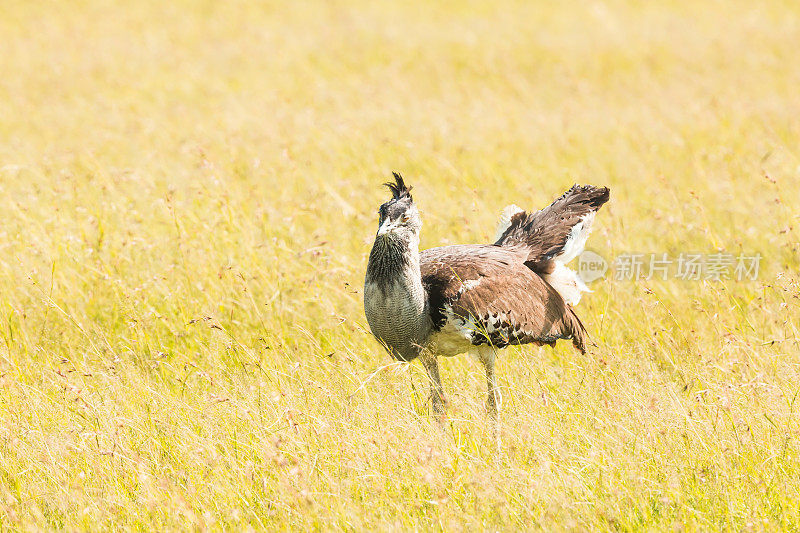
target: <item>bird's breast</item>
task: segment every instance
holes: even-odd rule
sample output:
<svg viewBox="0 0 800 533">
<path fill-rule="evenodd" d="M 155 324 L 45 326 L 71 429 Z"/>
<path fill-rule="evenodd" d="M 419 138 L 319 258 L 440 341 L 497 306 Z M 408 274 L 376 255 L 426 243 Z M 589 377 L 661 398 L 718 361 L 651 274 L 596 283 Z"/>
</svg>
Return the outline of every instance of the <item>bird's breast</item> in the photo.
<svg viewBox="0 0 800 533">
<path fill-rule="evenodd" d="M 421 285 L 398 280 L 394 282 L 382 283 L 374 281 L 366 281 L 364 295 L 365 314 L 372 333 L 394 351 L 393 355 L 399 355 L 403 358 L 413 358 L 418 354 L 420 345 L 427 334 L 426 321 L 424 290 Z"/>
</svg>

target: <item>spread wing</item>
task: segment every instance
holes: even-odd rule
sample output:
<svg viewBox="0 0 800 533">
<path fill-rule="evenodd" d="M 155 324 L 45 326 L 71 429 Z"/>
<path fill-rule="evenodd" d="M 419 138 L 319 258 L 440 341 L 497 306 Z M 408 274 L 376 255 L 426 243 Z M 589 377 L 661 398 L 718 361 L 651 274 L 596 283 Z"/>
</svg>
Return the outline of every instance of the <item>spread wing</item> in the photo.
<svg viewBox="0 0 800 533">
<path fill-rule="evenodd" d="M 610 192 L 607 187 L 583 186 L 575 185 L 546 208 L 531 214 L 520 211 L 513 214 L 495 244 L 506 247 L 521 247 L 527 250 L 526 262 L 537 271 L 546 271 L 553 268 L 549 261 L 555 258 L 566 264 L 583 250 L 596 211 L 609 200 Z"/>
<path fill-rule="evenodd" d="M 421 253 L 421 271 L 434 327 L 440 329 L 450 322 L 464 334 L 473 345 L 489 344 L 499 347 L 515 344 L 554 344 L 557 339 L 572 339 L 575 346 L 583 352 L 585 348 L 585 329 L 571 308 L 551 286 L 524 264 L 526 254 L 524 250 L 504 248 L 491 245 L 462 245 L 430 249 Z"/>
</svg>

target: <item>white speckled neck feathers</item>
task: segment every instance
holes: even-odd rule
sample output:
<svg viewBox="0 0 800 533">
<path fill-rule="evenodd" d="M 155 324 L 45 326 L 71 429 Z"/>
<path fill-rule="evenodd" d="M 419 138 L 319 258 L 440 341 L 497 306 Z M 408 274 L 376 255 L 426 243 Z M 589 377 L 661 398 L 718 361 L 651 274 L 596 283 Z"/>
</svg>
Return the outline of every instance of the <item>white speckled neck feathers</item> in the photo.
<svg viewBox="0 0 800 533">
<path fill-rule="evenodd" d="M 364 303 L 367 320 L 373 333 L 397 359 L 409 361 L 417 357 L 430 332 L 431 322 L 426 307 L 426 299 L 420 271 L 419 240 L 415 235 L 407 241 L 390 237 L 377 236 L 371 252 L 365 279 Z"/>
</svg>

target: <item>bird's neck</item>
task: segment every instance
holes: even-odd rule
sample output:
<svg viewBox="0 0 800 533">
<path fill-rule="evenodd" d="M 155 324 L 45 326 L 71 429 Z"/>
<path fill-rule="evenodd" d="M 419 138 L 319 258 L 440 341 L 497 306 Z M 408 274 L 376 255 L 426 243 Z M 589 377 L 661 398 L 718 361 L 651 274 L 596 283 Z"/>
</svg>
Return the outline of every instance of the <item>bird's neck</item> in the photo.
<svg viewBox="0 0 800 533">
<path fill-rule="evenodd" d="M 430 321 L 426 313 L 426 297 L 420 267 L 419 240 L 413 236 L 409 242 L 389 236 L 377 238 L 371 252 L 367 268 L 364 293 L 365 315 L 373 333 L 384 345 L 394 357 L 404 361 L 409 361 L 417 357 L 428 333 Z"/>
<path fill-rule="evenodd" d="M 366 281 L 378 284 L 382 289 L 387 289 L 398 284 L 402 285 L 421 286 L 422 282 L 420 270 L 419 241 L 418 236 L 414 235 L 408 241 L 394 238 L 377 237 L 371 251 L 367 268 Z"/>
</svg>

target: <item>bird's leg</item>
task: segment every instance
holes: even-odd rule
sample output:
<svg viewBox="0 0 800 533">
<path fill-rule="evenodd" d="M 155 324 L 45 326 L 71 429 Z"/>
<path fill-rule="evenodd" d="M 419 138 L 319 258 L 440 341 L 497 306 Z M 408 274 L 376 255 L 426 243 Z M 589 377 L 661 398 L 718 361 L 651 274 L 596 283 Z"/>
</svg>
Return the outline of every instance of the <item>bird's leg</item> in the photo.
<svg viewBox="0 0 800 533">
<path fill-rule="evenodd" d="M 444 394 L 440 376 L 438 362 L 435 355 L 428 353 L 424 353 L 421 357 L 422 362 L 428 376 L 430 388 L 430 395 L 433 413 L 439 423 L 443 423 L 445 416 L 446 400 Z"/>
<path fill-rule="evenodd" d="M 500 450 L 499 417 L 499 412 L 502 402 L 500 391 L 496 381 L 495 366 L 496 354 L 493 347 L 489 346 L 480 348 L 478 355 L 486 370 L 487 386 L 487 397 L 486 406 L 492 427 L 493 435 L 498 451 Z"/>
</svg>

